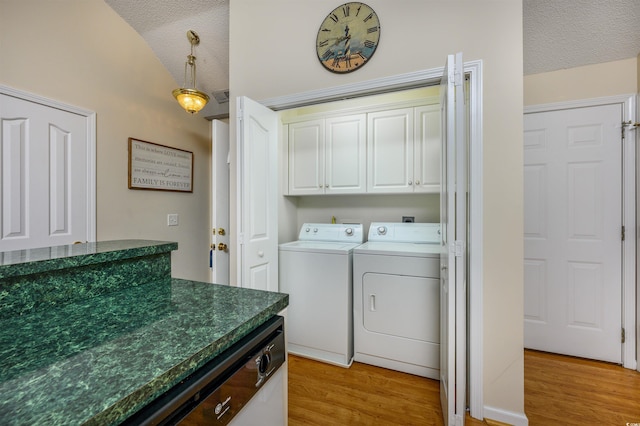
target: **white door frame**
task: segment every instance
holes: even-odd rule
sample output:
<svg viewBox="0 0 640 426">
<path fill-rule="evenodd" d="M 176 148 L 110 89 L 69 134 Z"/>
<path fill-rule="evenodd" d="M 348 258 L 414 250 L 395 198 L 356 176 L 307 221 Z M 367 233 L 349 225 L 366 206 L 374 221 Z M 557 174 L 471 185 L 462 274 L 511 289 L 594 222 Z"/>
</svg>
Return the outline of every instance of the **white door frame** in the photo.
<svg viewBox="0 0 640 426">
<path fill-rule="evenodd" d="M 42 105 L 48 107 L 55 108 L 84 117 L 86 125 L 87 151 L 87 157 L 86 159 L 88 180 L 86 221 L 87 225 L 87 241 L 92 242 L 96 242 L 96 113 L 92 111 L 67 104 L 55 100 L 19 90 L 0 84 L 0 93 L 6 95 Z"/>
<path fill-rule="evenodd" d="M 229 153 L 230 140 L 229 131 L 229 124 L 214 118 L 211 122 L 212 145 L 211 154 L 211 216 L 210 281 L 213 283 L 229 285 L 230 267 L 229 248 L 221 251 L 217 248 L 220 243 L 230 245 L 229 180 L 230 182 Z"/>
<path fill-rule="evenodd" d="M 636 332 L 634 335 L 636 339 L 636 357 L 640 354 L 640 318 L 638 318 L 637 311 L 639 305 L 640 307 L 640 292 L 636 290 L 636 302 L 635 306 L 636 310 Z M 640 94 L 635 95 L 636 116 L 635 125 L 640 124 L 640 109 L 636 106 L 640 104 Z M 640 127 L 635 127 L 635 136 L 636 146 L 640 141 Z M 636 199 L 636 215 L 640 208 L 640 201 Z M 640 371 L 640 363 L 638 363 L 636 358 L 636 370 Z M 640 159 L 636 159 L 636 164 L 640 163 Z M 637 181 L 635 185 L 640 185 Z M 636 152 L 636 156 L 640 153 Z M 637 258 L 637 252 L 636 254 L 636 260 Z M 637 270 L 637 264 L 636 266 L 636 272 Z M 636 239 L 638 238 L 636 235 Z M 637 251 L 637 244 L 636 249 Z"/>
<path fill-rule="evenodd" d="M 473 418 L 484 419 L 483 392 L 483 310 L 482 304 L 483 296 L 483 232 L 482 228 L 483 216 L 482 167 L 483 151 L 482 128 L 482 60 L 465 62 L 464 71 L 469 77 L 470 106 L 469 127 L 469 209 L 470 213 L 469 224 L 469 302 L 468 353 L 463 355 L 469 358 L 468 382 L 470 413 Z M 317 90 L 279 97 L 264 99 L 260 103 L 274 110 L 289 109 L 305 105 L 318 104 L 348 97 L 364 96 L 384 91 L 401 90 L 439 84 L 445 67 L 432 69 Z"/>
<path fill-rule="evenodd" d="M 625 135 L 623 150 L 622 207 L 622 224 L 625 228 L 626 234 L 623 244 L 622 263 L 622 326 L 626 331 L 622 354 L 624 368 L 634 369 L 638 367 L 636 356 L 636 338 L 637 334 L 636 319 L 636 194 L 636 135 L 637 131 L 631 131 L 628 126 Z M 623 104 L 623 121 L 635 120 L 636 114 L 636 95 L 632 94 L 563 102 L 527 106 L 523 109 L 525 114 L 575 108 L 599 106 L 611 104 Z M 622 132 L 622 123 L 619 124 Z"/>
</svg>

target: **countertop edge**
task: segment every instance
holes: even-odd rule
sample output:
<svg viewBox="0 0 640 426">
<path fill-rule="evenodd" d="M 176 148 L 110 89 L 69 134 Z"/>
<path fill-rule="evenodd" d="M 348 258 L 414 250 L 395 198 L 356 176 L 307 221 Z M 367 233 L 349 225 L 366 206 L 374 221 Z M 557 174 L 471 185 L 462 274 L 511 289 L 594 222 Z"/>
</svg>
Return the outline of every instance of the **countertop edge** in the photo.
<svg viewBox="0 0 640 426">
<path fill-rule="evenodd" d="M 115 248 L 110 250 L 88 253 L 80 253 L 63 256 L 57 256 L 47 259 L 37 259 L 0 265 L 0 279 L 3 279 L 52 271 L 84 266 L 100 263 L 129 259 L 142 256 L 166 253 L 178 249 L 178 242 L 146 240 L 115 240 L 90 243 L 84 245 L 94 245 L 98 248 L 102 245 L 113 244 L 117 242 L 129 242 L 134 245 L 130 247 Z M 38 250 L 57 249 L 61 251 L 68 250 L 73 252 L 74 245 L 64 245 L 49 248 L 31 249 Z M 17 252 L 23 252 L 26 250 L 18 250 Z"/>
</svg>

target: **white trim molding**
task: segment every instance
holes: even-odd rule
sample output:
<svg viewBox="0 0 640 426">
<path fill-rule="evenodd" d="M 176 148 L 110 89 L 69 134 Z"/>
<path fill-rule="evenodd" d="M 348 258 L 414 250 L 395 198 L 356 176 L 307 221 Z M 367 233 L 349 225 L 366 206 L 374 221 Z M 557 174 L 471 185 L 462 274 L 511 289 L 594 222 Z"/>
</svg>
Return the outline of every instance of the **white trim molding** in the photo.
<svg viewBox="0 0 640 426">
<path fill-rule="evenodd" d="M 470 416 L 480 420 L 484 418 L 483 395 L 483 343 L 484 339 L 483 324 L 483 191 L 483 76 L 482 60 L 465 63 L 464 69 L 469 78 L 469 97 L 470 101 L 469 112 L 469 199 L 469 288 L 468 293 L 470 301 L 469 306 L 468 349 L 469 364 L 468 378 L 469 402 Z"/>
<path fill-rule="evenodd" d="M 485 406 L 484 409 L 486 419 L 494 420 L 502 423 L 511 425 L 516 426 L 528 426 L 528 419 L 524 413 L 520 413 L 508 411 L 489 406 Z"/>
</svg>

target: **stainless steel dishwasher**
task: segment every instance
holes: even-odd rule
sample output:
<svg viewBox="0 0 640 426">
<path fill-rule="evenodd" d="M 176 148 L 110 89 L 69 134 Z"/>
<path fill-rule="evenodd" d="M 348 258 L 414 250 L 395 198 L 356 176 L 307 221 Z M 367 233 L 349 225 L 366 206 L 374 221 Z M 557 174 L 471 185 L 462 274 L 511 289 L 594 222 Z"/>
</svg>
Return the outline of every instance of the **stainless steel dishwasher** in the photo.
<svg viewBox="0 0 640 426">
<path fill-rule="evenodd" d="M 284 324 L 283 317 L 275 316 L 227 350 L 125 421 L 123 425 L 221 425 L 244 426 L 259 424 L 272 425 L 286 425 L 287 410 L 285 406 L 284 383 L 286 379 Z"/>
</svg>

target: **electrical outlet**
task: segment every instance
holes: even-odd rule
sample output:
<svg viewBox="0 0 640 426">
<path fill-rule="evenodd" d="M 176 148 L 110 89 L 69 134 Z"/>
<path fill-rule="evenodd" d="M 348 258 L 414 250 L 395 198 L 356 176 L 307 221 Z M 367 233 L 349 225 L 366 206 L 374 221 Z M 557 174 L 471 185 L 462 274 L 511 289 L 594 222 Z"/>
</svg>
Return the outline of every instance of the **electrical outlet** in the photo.
<svg viewBox="0 0 640 426">
<path fill-rule="evenodd" d="M 168 214 L 167 217 L 167 225 L 170 226 L 178 226 L 178 214 Z"/>
</svg>

